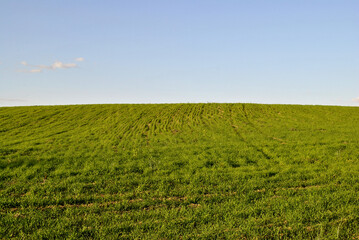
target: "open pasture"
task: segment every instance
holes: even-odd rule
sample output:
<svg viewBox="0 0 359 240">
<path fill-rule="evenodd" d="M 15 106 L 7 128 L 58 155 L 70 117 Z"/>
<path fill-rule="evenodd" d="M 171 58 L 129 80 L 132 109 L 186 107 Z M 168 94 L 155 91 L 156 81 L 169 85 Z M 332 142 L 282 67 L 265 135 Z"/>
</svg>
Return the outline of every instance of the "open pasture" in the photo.
<svg viewBox="0 0 359 240">
<path fill-rule="evenodd" d="M 0 238 L 49 239 L 53 238 L 86 239 L 122 238 L 127 239 L 209 239 L 213 238 L 232 239 L 310 239 L 359 239 L 359 107 L 240 104 L 209 104 L 142 104 L 5 107 L 0 108 Z"/>
</svg>

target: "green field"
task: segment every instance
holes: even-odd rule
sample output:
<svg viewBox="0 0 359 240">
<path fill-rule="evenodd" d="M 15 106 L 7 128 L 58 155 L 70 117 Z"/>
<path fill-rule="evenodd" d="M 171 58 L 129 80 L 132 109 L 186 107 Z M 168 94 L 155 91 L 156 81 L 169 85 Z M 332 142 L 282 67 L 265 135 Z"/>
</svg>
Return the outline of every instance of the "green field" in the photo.
<svg viewBox="0 0 359 240">
<path fill-rule="evenodd" d="M 21 107 L 0 107 L 0 238 L 53 239 L 117 239 L 282 239 L 359 239 L 359 107 L 233 104 L 122 104 L 118 105 L 88 105 Z"/>
</svg>

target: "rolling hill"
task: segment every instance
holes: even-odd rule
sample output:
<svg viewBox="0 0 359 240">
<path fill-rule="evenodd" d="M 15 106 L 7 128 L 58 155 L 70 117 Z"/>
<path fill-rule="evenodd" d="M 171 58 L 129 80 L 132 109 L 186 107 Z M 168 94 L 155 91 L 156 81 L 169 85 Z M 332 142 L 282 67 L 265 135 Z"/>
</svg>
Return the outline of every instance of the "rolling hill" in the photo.
<svg viewBox="0 0 359 240">
<path fill-rule="evenodd" d="M 102 239 L 106 238 L 187 239 L 206 239 L 217 238 L 232 239 L 311 238 L 340 239 L 359 238 L 359 108 L 353 107 L 241 104 L 131 104 L 7 107 L 0 108 L 0 238 L 32 238 L 36 239 L 59 238 L 79 239 L 86 238 Z"/>
</svg>

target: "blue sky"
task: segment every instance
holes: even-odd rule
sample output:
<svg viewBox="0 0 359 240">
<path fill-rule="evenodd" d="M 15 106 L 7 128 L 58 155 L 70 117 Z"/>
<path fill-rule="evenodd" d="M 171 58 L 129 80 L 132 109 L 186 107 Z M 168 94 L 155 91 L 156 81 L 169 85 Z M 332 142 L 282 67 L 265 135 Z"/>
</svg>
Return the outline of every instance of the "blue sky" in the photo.
<svg viewBox="0 0 359 240">
<path fill-rule="evenodd" d="M 355 0 L 247 0 L 232 0 L 218 1 L 209 0 L 153 1 L 66 0 L 50 1 L 2 0 L 0 4 L 0 106 L 111 103 L 237 102 L 294 104 L 359 105 L 359 1 Z"/>
</svg>

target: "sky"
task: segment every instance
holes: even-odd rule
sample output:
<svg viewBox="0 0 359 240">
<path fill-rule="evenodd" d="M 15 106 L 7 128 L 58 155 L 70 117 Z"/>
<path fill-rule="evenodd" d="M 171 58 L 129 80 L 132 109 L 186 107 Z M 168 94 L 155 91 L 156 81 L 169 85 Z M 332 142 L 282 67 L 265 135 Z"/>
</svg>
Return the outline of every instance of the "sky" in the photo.
<svg viewBox="0 0 359 240">
<path fill-rule="evenodd" d="M 0 106 L 117 103 L 181 103 L 214 102 L 329 105 L 359 106 L 359 1 L 355 0 L 180 0 L 134 0 L 130 1 L 90 0 L 1 0 L 0 7 Z"/>
</svg>

